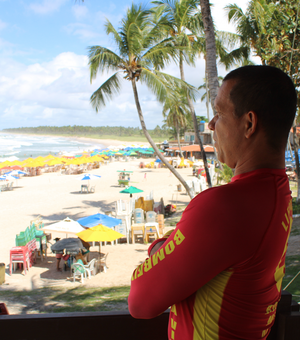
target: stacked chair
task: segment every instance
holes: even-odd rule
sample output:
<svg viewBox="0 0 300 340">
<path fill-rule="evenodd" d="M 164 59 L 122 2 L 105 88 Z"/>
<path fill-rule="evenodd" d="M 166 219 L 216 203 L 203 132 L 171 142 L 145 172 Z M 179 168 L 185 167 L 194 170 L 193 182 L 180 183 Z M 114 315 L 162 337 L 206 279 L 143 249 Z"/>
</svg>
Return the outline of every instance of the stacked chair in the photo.
<svg viewBox="0 0 300 340">
<path fill-rule="evenodd" d="M 153 237 L 158 238 L 160 237 L 159 228 L 159 224 L 160 223 L 156 222 L 156 212 L 152 211 L 148 211 L 146 214 L 146 221 L 145 225 L 144 238 L 145 242 L 149 242 L 149 236 L 155 236 Z"/>
<path fill-rule="evenodd" d="M 46 240 L 46 236 L 42 230 L 37 230 L 34 224 L 31 224 L 31 226 L 26 228 L 25 230 L 16 235 L 16 239 L 15 240 L 16 246 L 10 249 L 10 276 L 15 269 L 15 265 L 18 263 L 23 265 L 25 275 L 31 266 L 35 263 L 36 259 L 37 249 L 38 251 L 37 244 L 37 239 L 40 243 L 40 250 L 42 245 L 43 240 Z M 43 254 L 41 249 L 41 259 Z"/>
<path fill-rule="evenodd" d="M 134 211 L 134 224 L 131 225 L 131 233 L 132 243 L 135 243 L 135 238 L 137 235 L 137 237 L 141 236 L 144 237 L 145 228 L 144 217 L 144 213 L 143 209 L 140 208 L 136 208 Z"/>
</svg>

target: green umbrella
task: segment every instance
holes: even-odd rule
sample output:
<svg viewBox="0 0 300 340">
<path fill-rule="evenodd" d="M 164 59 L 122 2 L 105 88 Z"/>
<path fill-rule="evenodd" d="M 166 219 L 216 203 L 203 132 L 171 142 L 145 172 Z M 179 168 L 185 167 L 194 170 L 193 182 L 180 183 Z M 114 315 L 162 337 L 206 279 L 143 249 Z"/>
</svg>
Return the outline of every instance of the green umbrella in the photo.
<svg viewBox="0 0 300 340">
<path fill-rule="evenodd" d="M 143 190 L 141 190 L 135 187 L 131 186 L 119 192 L 122 193 L 129 193 L 130 195 L 131 198 L 132 196 L 132 194 L 137 193 L 143 192 Z"/>
</svg>

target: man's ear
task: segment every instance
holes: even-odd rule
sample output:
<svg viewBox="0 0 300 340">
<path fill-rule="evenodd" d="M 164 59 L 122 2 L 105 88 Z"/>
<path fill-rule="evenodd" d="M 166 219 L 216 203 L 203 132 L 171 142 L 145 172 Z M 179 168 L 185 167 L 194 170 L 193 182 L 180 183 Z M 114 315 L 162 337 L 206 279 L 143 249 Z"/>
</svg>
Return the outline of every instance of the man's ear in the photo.
<svg viewBox="0 0 300 340">
<path fill-rule="evenodd" d="M 245 116 L 245 137 L 248 138 L 249 138 L 256 132 L 257 128 L 258 118 L 257 120 L 257 115 L 255 112 L 251 111 L 249 111 Z"/>
</svg>

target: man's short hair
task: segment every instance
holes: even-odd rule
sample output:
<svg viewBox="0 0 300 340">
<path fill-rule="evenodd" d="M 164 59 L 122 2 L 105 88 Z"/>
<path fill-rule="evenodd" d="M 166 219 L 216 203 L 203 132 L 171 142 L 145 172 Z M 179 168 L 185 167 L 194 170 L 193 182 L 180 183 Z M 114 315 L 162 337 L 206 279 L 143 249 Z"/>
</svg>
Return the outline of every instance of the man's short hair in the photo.
<svg viewBox="0 0 300 340">
<path fill-rule="evenodd" d="M 277 150 L 285 146 L 286 144 L 289 132 L 293 123 L 296 111 L 297 97 L 294 85 L 290 77 L 281 70 L 275 67 L 260 65 L 241 67 L 232 71 L 225 77 L 223 82 L 231 79 L 237 81 L 233 87 L 230 94 L 230 98 L 235 107 L 235 116 L 240 117 L 247 112 L 252 111 L 256 113 L 258 117 L 258 122 L 266 133 L 270 146 Z"/>
</svg>

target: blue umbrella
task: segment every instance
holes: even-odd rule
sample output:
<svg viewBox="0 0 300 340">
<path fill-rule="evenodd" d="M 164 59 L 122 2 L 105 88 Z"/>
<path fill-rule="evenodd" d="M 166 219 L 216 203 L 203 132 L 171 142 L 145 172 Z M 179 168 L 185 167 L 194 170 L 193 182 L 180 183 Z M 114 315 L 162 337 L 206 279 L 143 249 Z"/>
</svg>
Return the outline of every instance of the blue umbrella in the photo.
<svg viewBox="0 0 300 340">
<path fill-rule="evenodd" d="M 29 173 L 19 170 L 13 170 L 11 171 L 6 173 L 6 174 L 17 175 L 24 174 L 22 175 L 26 175 Z"/>
<path fill-rule="evenodd" d="M 77 220 L 78 223 L 84 227 L 89 228 L 90 228 L 99 224 L 101 224 L 110 228 L 111 228 L 122 223 L 122 220 L 102 214 L 98 213 L 90 216 L 81 218 Z"/>
<path fill-rule="evenodd" d="M 92 174 L 83 174 L 76 177 L 77 180 L 90 180 L 97 179 L 101 178 L 101 176 Z"/>
</svg>

